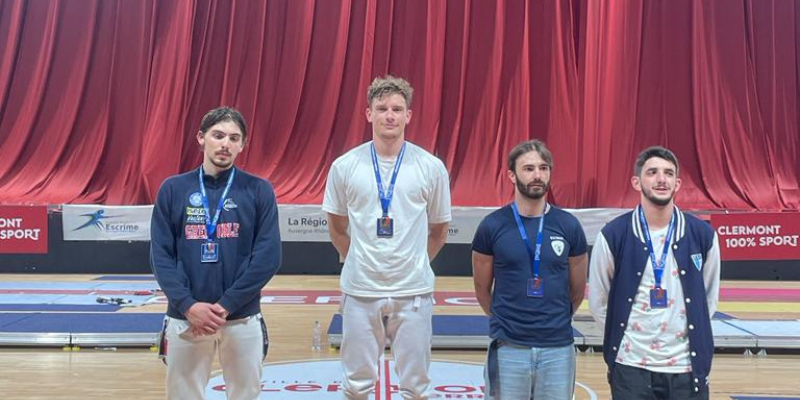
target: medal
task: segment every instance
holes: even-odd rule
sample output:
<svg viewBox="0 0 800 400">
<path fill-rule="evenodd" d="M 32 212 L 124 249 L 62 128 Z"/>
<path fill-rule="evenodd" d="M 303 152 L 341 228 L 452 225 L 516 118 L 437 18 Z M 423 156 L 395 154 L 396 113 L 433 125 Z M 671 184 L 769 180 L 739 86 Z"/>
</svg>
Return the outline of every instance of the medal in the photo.
<svg viewBox="0 0 800 400">
<path fill-rule="evenodd" d="M 370 146 L 373 167 L 376 178 L 378 193 L 382 211 L 382 216 L 377 219 L 377 229 L 376 233 L 378 238 L 389 238 L 393 237 L 393 224 L 394 220 L 389 216 L 389 208 L 393 195 L 395 185 L 406 147 L 406 144 L 404 143 L 399 154 L 394 167 L 390 183 L 388 188 L 384 193 L 377 156 L 374 144 Z"/>
<path fill-rule="evenodd" d="M 377 219 L 377 236 L 380 238 L 391 238 L 393 235 L 393 219 L 387 216 Z"/>
<path fill-rule="evenodd" d="M 544 285 L 543 280 L 539 276 L 539 267 L 541 259 L 541 247 L 543 239 L 543 227 L 545 216 L 547 209 L 547 203 L 539 220 L 535 250 L 532 247 L 531 242 L 528 236 L 517 208 L 516 203 L 512 203 L 512 210 L 522 239 L 525 245 L 529 255 L 531 263 L 532 278 L 527 279 L 526 292 L 528 297 L 537 298 L 542 298 L 544 294 Z"/>
<path fill-rule="evenodd" d="M 213 239 L 219 220 L 223 206 L 233 181 L 236 169 L 232 169 L 228 178 L 226 186 L 219 200 L 218 206 L 212 219 L 210 213 L 209 202 L 203 180 L 203 169 L 201 165 L 199 169 L 199 181 L 201 192 L 201 197 L 205 218 L 207 238 L 205 243 L 201 244 L 200 262 L 205 263 L 215 263 L 219 261 L 219 246 Z"/>
<path fill-rule="evenodd" d="M 639 213 L 640 222 L 645 240 L 650 254 L 649 258 L 652 266 L 655 280 L 655 288 L 650 290 L 650 307 L 654 309 L 666 308 L 668 303 L 667 291 L 662 288 L 662 279 L 668 253 L 675 225 L 675 213 L 672 214 L 669 224 L 667 234 L 660 259 L 657 261 L 654 251 L 652 239 L 650 235 L 649 227 L 645 218 L 643 209 L 639 207 Z"/>
<path fill-rule="evenodd" d="M 218 260 L 218 248 L 217 243 L 212 241 L 208 241 L 201 244 L 201 262 L 206 263 L 216 263 Z"/>
<path fill-rule="evenodd" d="M 651 308 L 667 308 L 667 293 L 666 289 L 657 287 L 650 290 L 650 302 Z"/>
<path fill-rule="evenodd" d="M 527 296 L 530 297 L 539 298 L 543 297 L 544 291 L 543 279 L 536 277 L 538 278 L 528 278 L 527 283 L 528 281 L 527 290 Z"/>
</svg>

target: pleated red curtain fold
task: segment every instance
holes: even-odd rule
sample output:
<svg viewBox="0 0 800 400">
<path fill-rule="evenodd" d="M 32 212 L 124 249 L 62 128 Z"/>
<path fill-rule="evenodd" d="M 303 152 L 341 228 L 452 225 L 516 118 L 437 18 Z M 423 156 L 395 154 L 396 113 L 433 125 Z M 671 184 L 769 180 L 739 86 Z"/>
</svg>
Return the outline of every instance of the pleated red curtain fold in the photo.
<svg viewBox="0 0 800 400">
<path fill-rule="evenodd" d="M 151 202 L 164 177 L 193 168 L 201 162 L 195 135 L 203 112 L 222 104 L 240 108 L 250 124 L 247 148 L 238 161 L 243 168 L 272 180 L 281 203 L 320 203 L 330 162 L 350 148 L 371 137 L 364 115 L 366 87 L 374 77 L 390 73 L 407 78 L 416 89 L 407 138 L 440 156 L 450 172 L 454 205 L 493 206 L 509 201 L 513 190 L 505 174 L 507 153 L 516 143 L 529 138 L 545 139 L 554 154 L 553 201 L 566 207 L 622 207 L 637 202 L 629 182 L 635 155 L 644 147 L 660 143 L 673 149 L 680 159 L 683 186 L 677 202 L 688 209 L 797 209 L 800 205 L 800 82 L 800 4 L 781 0 L 638 1 L 410 0 L 129 1 L 117 0 L 0 0 L 0 203 L 80 203 L 139 204 Z"/>
</svg>

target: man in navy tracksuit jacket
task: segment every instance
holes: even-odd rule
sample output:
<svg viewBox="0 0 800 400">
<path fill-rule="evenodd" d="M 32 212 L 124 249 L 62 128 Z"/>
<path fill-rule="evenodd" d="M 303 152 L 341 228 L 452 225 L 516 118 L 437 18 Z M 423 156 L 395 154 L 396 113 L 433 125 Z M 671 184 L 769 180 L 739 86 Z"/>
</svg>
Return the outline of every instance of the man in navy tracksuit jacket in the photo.
<svg viewBox="0 0 800 400">
<path fill-rule="evenodd" d="M 168 178 L 159 189 L 151 223 L 151 264 L 156 277 L 168 300 L 168 307 L 162 346 L 166 351 L 168 399 L 203 399 L 214 356 L 218 349 L 229 399 L 256 400 L 261 392 L 261 363 L 266 355 L 267 333 L 260 311 L 260 292 L 277 271 L 281 258 L 277 205 L 273 189 L 269 182 L 234 167 L 232 162 L 243 149 L 246 138 L 246 124 L 240 112 L 223 106 L 204 115 L 197 138 L 204 154 L 203 164 L 195 170 Z"/>
<path fill-rule="evenodd" d="M 613 400 L 646 399 L 709 399 L 708 381 L 714 347 L 710 320 L 718 303 L 720 262 L 718 241 L 714 231 L 707 223 L 681 211 L 674 205 L 673 197 L 680 187 L 677 157 L 664 147 L 651 147 L 639 154 L 631 184 L 641 195 L 640 205 L 632 211 L 616 218 L 602 229 L 593 248 L 590 265 L 589 292 L 590 311 L 604 330 L 603 354 L 609 369 L 609 381 Z"/>
</svg>

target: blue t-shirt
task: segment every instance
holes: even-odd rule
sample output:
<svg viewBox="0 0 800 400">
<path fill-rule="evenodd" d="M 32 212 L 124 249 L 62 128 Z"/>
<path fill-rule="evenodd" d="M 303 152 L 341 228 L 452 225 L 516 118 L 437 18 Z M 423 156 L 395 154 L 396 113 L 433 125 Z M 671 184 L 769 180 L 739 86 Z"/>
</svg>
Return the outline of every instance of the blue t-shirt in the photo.
<svg viewBox="0 0 800 400">
<path fill-rule="evenodd" d="M 514 344 L 533 347 L 557 347 L 572 344 L 574 339 L 571 323 L 572 309 L 569 286 L 569 257 L 579 256 L 587 252 L 586 236 L 576 217 L 554 206 L 545 214 L 539 270 L 539 277 L 543 279 L 544 295 L 540 298 L 527 297 L 527 280 L 532 277 L 532 259 L 521 237 L 511 206 L 507 205 L 486 216 L 477 229 L 472 246 L 473 251 L 493 257 L 494 286 L 491 310 L 493 315 L 490 319 L 490 335 L 492 339 L 500 339 Z M 533 250 L 535 247 L 540 217 L 521 217 Z"/>
</svg>

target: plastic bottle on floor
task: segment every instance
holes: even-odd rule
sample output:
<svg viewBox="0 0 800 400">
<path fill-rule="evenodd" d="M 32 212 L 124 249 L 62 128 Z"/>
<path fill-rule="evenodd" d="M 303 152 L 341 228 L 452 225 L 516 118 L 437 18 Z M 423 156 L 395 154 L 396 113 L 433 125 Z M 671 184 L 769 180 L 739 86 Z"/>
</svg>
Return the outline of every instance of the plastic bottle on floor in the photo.
<svg viewBox="0 0 800 400">
<path fill-rule="evenodd" d="M 312 338 L 312 351 L 320 351 L 321 349 L 321 326 L 319 321 L 315 321 L 314 324 Z"/>
</svg>

